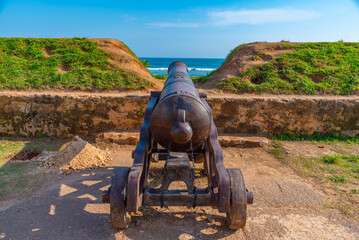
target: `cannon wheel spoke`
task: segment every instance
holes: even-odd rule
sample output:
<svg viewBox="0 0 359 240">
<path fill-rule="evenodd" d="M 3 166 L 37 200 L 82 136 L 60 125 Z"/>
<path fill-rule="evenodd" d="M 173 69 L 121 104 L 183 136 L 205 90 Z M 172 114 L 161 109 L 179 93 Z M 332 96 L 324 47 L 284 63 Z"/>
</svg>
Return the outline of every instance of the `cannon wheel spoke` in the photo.
<svg viewBox="0 0 359 240">
<path fill-rule="evenodd" d="M 230 207 L 227 213 L 227 219 L 230 229 L 237 229 L 244 228 L 246 221 L 247 198 L 247 193 L 242 173 L 240 169 L 227 169 L 230 177 L 230 189 L 231 187 L 230 196 Z"/>
<path fill-rule="evenodd" d="M 110 199 L 110 208 L 111 222 L 113 227 L 123 229 L 128 227 L 130 220 L 130 216 L 126 209 L 126 194 L 127 178 L 130 168 L 124 167 L 115 168 L 114 173 L 111 180 Z"/>
</svg>

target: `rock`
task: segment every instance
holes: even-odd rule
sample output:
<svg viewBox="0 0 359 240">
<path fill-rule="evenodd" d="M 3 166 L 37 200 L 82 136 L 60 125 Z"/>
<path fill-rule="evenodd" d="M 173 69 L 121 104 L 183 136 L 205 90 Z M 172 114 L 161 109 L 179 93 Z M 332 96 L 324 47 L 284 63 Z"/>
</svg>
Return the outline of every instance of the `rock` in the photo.
<svg viewBox="0 0 359 240">
<path fill-rule="evenodd" d="M 233 136 L 219 136 L 219 141 L 221 146 L 224 147 L 239 147 L 244 148 L 263 147 L 269 144 L 269 139 L 264 137 L 251 137 Z"/>
<path fill-rule="evenodd" d="M 105 132 L 107 133 L 102 133 L 95 136 L 95 141 L 98 142 L 102 142 L 100 141 L 115 143 L 123 145 L 136 145 L 139 139 L 139 132 Z"/>
</svg>

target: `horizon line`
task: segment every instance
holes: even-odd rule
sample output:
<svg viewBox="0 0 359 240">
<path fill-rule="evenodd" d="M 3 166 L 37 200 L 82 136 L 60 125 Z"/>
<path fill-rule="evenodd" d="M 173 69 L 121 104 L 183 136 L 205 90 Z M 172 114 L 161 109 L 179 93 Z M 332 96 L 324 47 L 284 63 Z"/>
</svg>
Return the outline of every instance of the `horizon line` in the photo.
<svg viewBox="0 0 359 240">
<path fill-rule="evenodd" d="M 137 57 L 140 58 L 175 58 L 190 59 L 227 59 L 224 57 Z"/>
</svg>

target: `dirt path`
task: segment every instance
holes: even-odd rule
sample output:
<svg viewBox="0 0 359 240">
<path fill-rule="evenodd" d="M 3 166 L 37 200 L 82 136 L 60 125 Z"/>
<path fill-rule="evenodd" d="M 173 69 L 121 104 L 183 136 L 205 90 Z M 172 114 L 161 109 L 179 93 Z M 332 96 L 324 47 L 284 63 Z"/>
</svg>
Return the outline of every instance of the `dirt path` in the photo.
<svg viewBox="0 0 359 240">
<path fill-rule="evenodd" d="M 359 224 L 339 211 L 325 207 L 325 196 L 308 181 L 297 176 L 290 168 L 283 165 L 275 159 L 263 149 L 247 149 L 225 148 L 224 152 L 226 167 L 231 168 L 238 167 L 242 169 L 248 189 L 252 190 L 255 195 L 255 203 L 249 206 L 247 224 L 245 230 L 232 231 L 227 228 L 225 216 L 210 208 L 196 208 L 174 207 L 167 209 L 145 207 L 140 214 L 133 216 L 130 228 L 124 231 L 118 231 L 112 228 L 109 221 L 109 204 L 101 204 L 101 192 L 109 186 L 112 167 L 99 169 L 96 171 L 64 176 L 56 184 L 32 198 L 15 204 L 6 210 L 0 213 L 0 239 L 173 239 L 218 239 L 222 238 L 231 239 L 358 239 L 359 233 Z M 112 166 L 130 166 L 132 162 L 131 151 L 135 146 L 122 146 L 113 145 L 109 148 L 113 154 Z"/>
<path fill-rule="evenodd" d="M 337 100 L 355 100 L 359 99 L 359 95 L 349 95 L 347 96 L 335 95 L 280 95 L 268 94 L 264 93 L 259 95 L 257 94 L 244 93 L 242 94 L 237 94 L 222 90 L 218 89 L 204 89 L 198 88 L 199 92 L 203 92 L 207 93 L 209 99 L 214 99 L 218 98 L 221 99 L 225 98 L 230 99 L 275 99 L 280 100 L 299 99 L 318 100 L 322 99 Z M 27 91 L 7 90 L 3 90 L 0 92 L 0 96 L 29 96 L 40 95 L 61 96 L 86 97 L 90 96 L 95 97 L 119 97 L 142 96 L 150 96 L 151 89 L 147 90 L 139 91 L 140 90 L 118 92 L 118 91 L 95 92 L 77 91 L 59 91 L 55 90 L 51 91 L 45 91 L 41 92 L 37 91 Z"/>
</svg>

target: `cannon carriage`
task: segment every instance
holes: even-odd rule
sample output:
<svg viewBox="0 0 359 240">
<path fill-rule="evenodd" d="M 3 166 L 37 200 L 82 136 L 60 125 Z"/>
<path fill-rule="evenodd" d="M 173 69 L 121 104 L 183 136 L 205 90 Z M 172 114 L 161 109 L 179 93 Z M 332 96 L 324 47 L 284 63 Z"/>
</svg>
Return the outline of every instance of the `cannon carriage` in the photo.
<svg viewBox="0 0 359 240">
<path fill-rule="evenodd" d="M 103 202 L 110 202 L 112 225 L 117 228 L 128 228 L 130 220 L 130 213 L 139 211 L 141 206 L 211 206 L 226 214 L 230 229 L 237 229 L 245 227 L 247 204 L 253 203 L 253 193 L 246 189 L 241 169 L 225 169 L 222 149 L 218 141 L 218 132 L 213 120 L 211 109 L 207 102 L 207 95 L 198 92 L 188 74 L 188 69 L 184 63 L 176 61 L 169 66 L 167 80 L 162 91 L 151 91 L 150 100 L 145 111 L 144 121 L 141 127 L 139 141 L 132 155 L 134 160 L 131 168 L 116 168 L 112 177 L 110 189 L 103 192 Z M 160 188 L 152 188 L 148 186 L 150 164 L 154 161 L 166 161 L 163 169 L 162 184 Z M 209 185 L 205 188 L 197 188 L 194 183 L 195 176 L 194 163 L 203 163 L 203 167 Z M 186 185 L 186 189 L 169 189 L 170 184 L 174 181 L 183 181 Z"/>
</svg>

